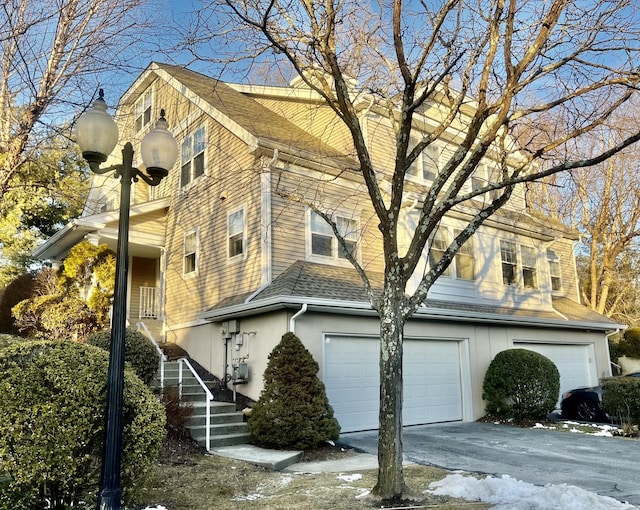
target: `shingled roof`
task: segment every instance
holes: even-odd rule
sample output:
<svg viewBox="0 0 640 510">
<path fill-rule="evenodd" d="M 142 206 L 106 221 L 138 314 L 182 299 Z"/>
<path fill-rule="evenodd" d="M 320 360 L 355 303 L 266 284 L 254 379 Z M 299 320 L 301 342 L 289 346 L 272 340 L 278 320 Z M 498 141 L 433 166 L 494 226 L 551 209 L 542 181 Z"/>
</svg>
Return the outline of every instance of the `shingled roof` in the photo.
<svg viewBox="0 0 640 510">
<path fill-rule="evenodd" d="M 244 295 L 219 303 L 207 313 L 211 316 L 219 312 L 240 307 L 245 311 L 253 308 L 258 309 L 265 303 L 275 303 L 280 302 L 283 306 L 307 302 L 322 302 L 326 304 L 333 302 L 338 306 L 348 303 L 364 308 L 368 307 L 368 300 L 360 276 L 353 268 L 332 266 L 304 261 L 297 261 L 275 279 L 272 283 L 254 295 Z M 621 326 L 614 321 L 597 313 L 566 297 L 553 297 L 553 309 L 542 309 L 538 310 L 452 301 L 428 299 L 424 302 L 424 306 L 416 313 L 415 318 L 441 318 L 449 320 L 480 320 L 484 322 L 534 322 L 541 325 L 558 326 L 590 325 L 605 330 L 616 329 Z M 374 292 L 382 292 L 383 275 L 379 273 L 368 273 Z"/>
<path fill-rule="evenodd" d="M 346 168 L 357 168 L 358 164 L 352 158 L 302 129 L 293 123 L 246 95 L 234 89 L 223 82 L 183 67 L 159 63 L 153 63 L 160 69 L 165 71 L 218 111 L 251 134 L 263 141 L 269 141 L 285 150 L 293 148 L 305 151 L 320 157 L 334 160 Z"/>
</svg>

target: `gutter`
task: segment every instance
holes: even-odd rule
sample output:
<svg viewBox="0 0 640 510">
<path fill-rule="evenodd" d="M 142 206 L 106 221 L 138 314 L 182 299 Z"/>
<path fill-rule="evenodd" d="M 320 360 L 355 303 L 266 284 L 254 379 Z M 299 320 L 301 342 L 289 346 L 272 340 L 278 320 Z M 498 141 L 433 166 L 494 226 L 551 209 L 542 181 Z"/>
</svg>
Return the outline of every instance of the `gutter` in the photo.
<svg viewBox="0 0 640 510">
<path fill-rule="evenodd" d="M 307 306 L 305 312 L 310 311 L 348 315 L 378 317 L 377 313 L 368 302 L 345 301 L 316 298 L 285 296 L 279 296 L 248 303 L 242 303 L 215 310 L 204 312 L 199 315 L 197 319 L 207 322 L 217 322 L 290 308 Z M 442 320 L 515 326 L 533 326 L 549 328 L 574 329 L 605 331 L 610 331 L 618 325 L 610 323 L 581 322 L 521 316 L 508 316 L 500 314 L 482 314 L 461 310 L 442 310 L 423 307 L 414 313 L 410 319 L 417 320 Z"/>
</svg>

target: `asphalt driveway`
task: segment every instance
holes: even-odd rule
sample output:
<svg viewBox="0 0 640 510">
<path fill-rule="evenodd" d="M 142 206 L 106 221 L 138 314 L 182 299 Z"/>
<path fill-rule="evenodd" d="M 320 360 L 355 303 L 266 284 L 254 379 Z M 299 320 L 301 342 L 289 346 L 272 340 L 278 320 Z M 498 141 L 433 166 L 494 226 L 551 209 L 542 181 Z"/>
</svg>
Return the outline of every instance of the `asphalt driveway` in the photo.
<svg viewBox="0 0 640 510">
<path fill-rule="evenodd" d="M 405 459 L 420 464 L 437 466 L 451 470 L 461 470 L 498 476 L 505 475 L 537 485 L 554 484 L 574 485 L 595 493 L 640 506 L 640 440 L 591 436 L 579 433 L 561 432 L 542 429 L 526 429 L 480 422 L 458 423 L 405 427 L 403 439 Z M 364 452 L 377 454 L 377 431 L 341 434 L 340 443 Z"/>
</svg>

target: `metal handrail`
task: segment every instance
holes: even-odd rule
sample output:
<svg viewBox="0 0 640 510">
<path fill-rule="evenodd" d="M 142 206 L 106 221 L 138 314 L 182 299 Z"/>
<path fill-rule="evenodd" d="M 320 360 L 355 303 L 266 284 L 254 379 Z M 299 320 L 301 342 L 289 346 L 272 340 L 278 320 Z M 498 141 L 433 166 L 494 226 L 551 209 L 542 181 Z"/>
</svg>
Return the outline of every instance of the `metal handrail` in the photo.
<svg viewBox="0 0 640 510">
<path fill-rule="evenodd" d="M 147 337 L 148 337 L 158 353 L 160 357 L 159 367 L 160 375 L 160 387 L 164 389 L 164 363 L 169 360 L 157 343 L 145 324 L 141 320 L 141 322 L 136 323 L 136 327 L 137 331 L 143 330 Z"/>
<path fill-rule="evenodd" d="M 211 421 L 211 401 L 214 400 L 213 395 L 197 373 L 187 358 L 180 358 L 178 361 L 179 372 L 178 381 L 180 399 L 182 396 L 182 367 L 184 363 L 187 366 L 193 376 L 205 392 L 206 400 L 206 415 L 205 419 L 206 427 L 206 450 L 210 451 L 210 447 L 211 433 L 210 429 Z"/>
</svg>

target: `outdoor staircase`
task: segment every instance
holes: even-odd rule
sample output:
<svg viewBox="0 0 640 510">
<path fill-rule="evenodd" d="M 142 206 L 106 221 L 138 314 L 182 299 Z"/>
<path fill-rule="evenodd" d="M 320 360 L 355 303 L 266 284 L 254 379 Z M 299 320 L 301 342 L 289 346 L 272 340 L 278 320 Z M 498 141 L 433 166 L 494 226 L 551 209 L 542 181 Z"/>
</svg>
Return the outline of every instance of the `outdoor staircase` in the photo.
<svg viewBox="0 0 640 510">
<path fill-rule="evenodd" d="M 208 396 L 198 380 L 191 372 L 185 363 L 182 367 L 182 384 L 180 385 L 179 376 L 180 370 L 178 361 L 165 361 L 164 366 L 164 387 L 172 386 L 178 388 L 181 400 L 186 405 L 191 403 L 194 411 L 189 421 L 188 425 L 192 438 L 205 448 L 207 448 L 207 436 L 206 425 L 207 403 L 209 407 L 210 417 L 209 432 L 209 449 L 224 446 L 229 446 L 248 443 L 250 437 L 241 412 L 236 411 L 235 403 L 208 400 Z"/>
</svg>

